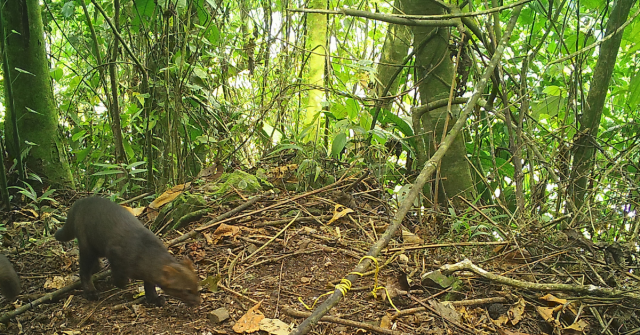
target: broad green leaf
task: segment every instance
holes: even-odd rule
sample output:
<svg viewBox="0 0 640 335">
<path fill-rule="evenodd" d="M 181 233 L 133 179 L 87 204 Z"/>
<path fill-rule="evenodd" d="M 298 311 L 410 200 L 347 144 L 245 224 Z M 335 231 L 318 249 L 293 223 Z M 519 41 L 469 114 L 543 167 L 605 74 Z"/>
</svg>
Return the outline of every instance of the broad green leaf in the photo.
<svg viewBox="0 0 640 335">
<path fill-rule="evenodd" d="M 359 113 L 360 107 L 359 109 L 359 104 L 355 99 L 349 98 L 347 100 L 345 105 L 346 111 L 350 119 L 355 121 L 357 118 Z"/>
<path fill-rule="evenodd" d="M 548 86 L 543 89 L 543 93 L 554 96 L 562 96 L 566 95 L 566 91 L 565 89 L 558 86 L 556 86 L 550 85 L 552 86 Z"/>
<path fill-rule="evenodd" d="M 78 163 L 84 161 L 84 160 L 88 154 L 92 151 L 91 148 L 87 148 L 76 152 L 76 162 Z"/>
<path fill-rule="evenodd" d="M 205 34 L 206 39 L 212 44 L 215 45 L 219 40 L 220 36 L 220 32 L 217 26 L 211 24 L 208 28 Z"/>
<path fill-rule="evenodd" d="M 345 133 L 341 132 L 336 135 L 332 141 L 332 143 L 331 156 L 336 157 L 340 154 L 346 145 L 347 141 L 347 137 Z"/>
<path fill-rule="evenodd" d="M 627 102 L 631 108 L 632 109 L 636 109 L 639 104 L 640 104 L 640 73 L 636 73 L 631 80 L 629 87 L 629 91 L 627 97 Z"/>
<path fill-rule="evenodd" d="M 80 139 L 84 138 L 86 131 L 84 130 L 80 130 L 80 131 L 72 135 L 72 140 L 74 141 L 78 141 Z"/>
<path fill-rule="evenodd" d="M 532 117 L 537 120 L 540 120 L 558 115 L 559 111 L 564 109 L 565 99 L 558 96 L 550 96 L 542 100 L 531 104 L 532 113 Z"/>
<path fill-rule="evenodd" d="M 332 103 L 330 107 L 330 111 L 333 116 L 336 118 L 334 119 L 340 120 L 344 119 L 347 115 L 347 110 L 345 106 L 341 103 Z"/>
<path fill-rule="evenodd" d="M 57 67 L 50 70 L 50 74 L 53 80 L 58 81 L 61 79 L 62 79 L 63 75 L 64 74 L 62 69 Z"/>
<path fill-rule="evenodd" d="M 130 142 L 125 140 L 123 143 L 124 150 L 126 154 L 128 159 L 134 159 L 135 155 L 135 153 L 131 146 Z"/>
<path fill-rule="evenodd" d="M 67 19 L 74 15 L 75 5 L 74 1 L 67 1 L 63 6 L 61 10 L 62 15 Z"/>
<path fill-rule="evenodd" d="M 94 163 L 92 164 L 96 166 L 103 167 L 112 169 L 116 169 L 120 168 L 120 166 L 116 164 L 112 164 L 98 163 Z"/>
<path fill-rule="evenodd" d="M 122 173 L 124 172 L 120 170 L 106 170 L 104 171 L 100 171 L 93 174 L 91 175 L 93 176 L 108 175 L 112 175 Z"/>
</svg>

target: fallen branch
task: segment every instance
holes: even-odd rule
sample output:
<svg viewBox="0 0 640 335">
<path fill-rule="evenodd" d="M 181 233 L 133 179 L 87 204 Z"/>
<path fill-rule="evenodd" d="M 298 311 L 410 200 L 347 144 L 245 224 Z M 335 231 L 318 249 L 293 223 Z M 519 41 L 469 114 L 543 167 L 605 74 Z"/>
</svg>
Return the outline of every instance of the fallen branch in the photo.
<svg viewBox="0 0 640 335">
<path fill-rule="evenodd" d="M 171 246 L 184 241 L 190 238 L 194 237 L 201 231 L 203 227 L 210 227 L 232 219 L 234 219 L 230 217 L 244 210 L 254 204 L 258 201 L 265 198 L 265 195 L 258 196 L 254 196 L 240 206 L 238 206 L 232 210 L 220 215 L 204 224 L 200 227 L 194 229 L 188 233 L 183 235 L 168 242 L 167 245 Z M 239 218 L 245 215 L 243 215 L 233 218 Z"/>
<path fill-rule="evenodd" d="M 475 246 L 498 245 L 506 245 L 510 243 L 507 241 L 498 241 L 494 242 L 462 242 L 452 243 L 436 244 L 424 245 L 405 247 L 393 248 L 385 250 L 385 252 L 392 252 L 401 251 L 416 250 L 432 248 L 452 247 L 465 246 Z"/>
<path fill-rule="evenodd" d="M 383 328 L 371 325 L 371 324 L 361 322 L 353 321 L 331 316 L 324 316 L 319 320 L 322 321 L 329 322 L 359 328 L 365 329 L 369 331 L 387 335 L 404 335 L 404 333 Z M 308 317 L 313 313 L 299 311 L 289 308 L 285 307 L 282 311 L 286 314 L 293 317 Z"/>
<path fill-rule="evenodd" d="M 640 295 L 632 291 L 601 287 L 593 285 L 550 284 L 533 283 L 510 278 L 491 273 L 483 269 L 472 263 L 468 258 L 458 263 L 443 265 L 440 269 L 444 275 L 459 271 L 470 271 L 493 282 L 518 288 L 536 291 L 561 291 L 582 294 L 597 295 L 611 297 L 623 297 L 640 301 Z"/>
<path fill-rule="evenodd" d="M 469 306 L 486 304 L 499 303 L 503 303 L 508 302 L 508 299 L 504 297 L 494 297 L 490 298 L 486 298 L 448 302 L 455 306 Z M 403 316 L 412 315 L 417 313 L 426 311 L 428 309 L 425 307 L 417 307 L 413 308 L 405 309 L 395 313 L 391 318 L 392 322 L 398 318 Z"/>
<path fill-rule="evenodd" d="M 74 283 L 64 287 L 54 292 L 48 293 L 41 297 L 29 303 L 27 303 L 16 309 L 3 315 L 0 319 L 0 323 L 6 323 L 12 318 L 27 311 L 34 307 L 46 302 L 50 302 L 58 299 L 64 294 L 72 290 L 79 288 L 81 284 L 79 280 Z M 98 280 L 106 278 L 110 273 L 112 271 L 107 271 L 100 273 L 93 276 L 93 280 Z"/>
</svg>

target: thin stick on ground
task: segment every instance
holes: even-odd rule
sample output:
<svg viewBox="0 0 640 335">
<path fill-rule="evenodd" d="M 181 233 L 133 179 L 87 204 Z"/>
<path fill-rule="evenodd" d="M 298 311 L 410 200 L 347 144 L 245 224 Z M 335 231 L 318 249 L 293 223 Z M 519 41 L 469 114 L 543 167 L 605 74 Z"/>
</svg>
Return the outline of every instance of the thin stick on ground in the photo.
<svg viewBox="0 0 640 335">
<path fill-rule="evenodd" d="M 389 242 L 400 226 L 403 220 L 429 177 L 433 174 L 442 158 L 455 138 L 465 125 L 468 118 L 481 96 L 494 69 L 498 63 L 513 31 L 523 5 L 521 5 L 514 8 L 505 32 L 490 62 L 478 83 L 472 96 L 449 133 L 434 154 L 426 163 L 407 196 L 400 206 L 388 228 L 376 243 L 372 245 L 367 255 L 375 258 Z M 337 288 L 332 295 L 315 309 L 313 313 L 289 334 L 292 335 L 300 335 L 308 333 L 315 324 L 332 308 L 343 298 L 342 292 Z M 351 274 L 347 275 L 346 279 L 353 283 L 359 278 L 355 273 L 364 273 L 371 263 L 371 259 L 365 258 L 356 266 Z"/>
<path fill-rule="evenodd" d="M 459 271 L 470 271 L 480 276 L 497 283 L 523 289 L 535 291 L 561 291 L 568 292 L 591 295 L 595 295 L 611 297 L 623 297 L 640 301 L 640 294 L 631 291 L 612 288 L 600 287 L 593 285 L 589 285 L 553 284 L 533 283 L 510 278 L 491 273 L 473 264 L 468 258 L 458 263 L 444 265 L 440 268 L 444 275 Z"/>
<path fill-rule="evenodd" d="M 345 325 L 348 326 L 365 329 L 372 332 L 388 335 L 405 335 L 401 332 L 391 330 L 379 327 L 373 326 L 371 324 L 349 320 L 331 316 L 323 316 L 320 321 L 322 321 Z M 289 308 L 284 308 L 283 311 L 286 314 L 293 317 L 307 317 L 312 314 L 309 312 L 305 312 L 299 311 Z"/>
<path fill-rule="evenodd" d="M 302 213 L 298 210 L 298 214 L 282 229 L 274 236 L 251 254 L 241 261 L 240 264 L 242 264 L 248 260 L 262 250 L 268 245 L 276 239 L 291 226 L 300 215 Z"/>
</svg>

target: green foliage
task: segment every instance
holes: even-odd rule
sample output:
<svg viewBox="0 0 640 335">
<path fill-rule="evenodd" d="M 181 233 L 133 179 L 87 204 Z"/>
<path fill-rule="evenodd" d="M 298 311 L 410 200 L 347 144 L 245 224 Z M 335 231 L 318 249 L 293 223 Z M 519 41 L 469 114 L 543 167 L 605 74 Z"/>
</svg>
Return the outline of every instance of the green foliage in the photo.
<svg viewBox="0 0 640 335">
<path fill-rule="evenodd" d="M 300 121 L 308 88 L 301 84 L 309 54 L 305 47 L 306 16 L 287 9 L 305 7 L 305 2 L 127 0 L 121 3 L 121 34 L 132 55 L 121 45 L 116 61 L 119 117 L 123 139 L 124 161 L 118 161 L 113 132 L 112 97 L 108 67 L 114 38 L 110 27 L 91 2 L 85 2 L 96 36 L 94 41 L 81 5 L 75 1 L 51 2 L 43 13 L 52 67 L 50 73 L 61 116 L 61 133 L 66 141 L 69 158 L 80 189 L 92 191 L 115 190 L 120 194 L 134 193 L 155 185 L 171 185 L 193 179 L 200 170 L 216 162 L 242 169 L 269 164 L 298 163 L 299 188 L 327 185 L 346 167 L 369 167 L 387 188 L 399 187 L 398 200 L 402 200 L 414 176 L 406 172 L 422 166 L 406 166 L 408 160 L 417 160 L 419 145 L 434 134 L 424 134 L 413 128 L 411 107 L 420 105 L 417 72 L 412 59 L 399 73 L 397 97 L 381 107 L 376 92 L 378 64 L 387 36 L 387 23 L 342 15 L 328 15 L 329 41 L 326 78 L 323 111 L 318 111 L 321 127 L 303 129 Z M 524 196 L 528 205 L 537 200 L 532 190 L 537 183 L 554 191 L 537 207 L 540 215 L 559 216 L 567 204 L 556 191 L 567 188 L 572 160 L 564 155 L 581 135 L 579 131 L 600 48 L 587 49 L 591 44 L 602 41 L 610 10 L 606 1 L 590 0 L 573 3 L 543 0 L 526 4 L 519 18 L 499 71 L 503 75 L 491 108 L 476 108 L 465 129 L 467 156 L 483 197 L 475 200 L 486 205 L 502 205 L 508 211 L 515 209 L 515 185 L 514 146 L 522 151 Z M 602 216 L 611 214 L 605 208 L 615 208 L 621 217 L 637 210 L 628 200 L 629 180 L 638 180 L 638 107 L 640 103 L 640 77 L 638 69 L 640 44 L 640 23 L 637 19 L 626 27 L 595 142 L 598 146 L 592 199 L 601 199 Z M 484 44 L 472 33 L 473 44 L 463 45 L 470 56 L 468 80 L 455 96 L 469 96 L 491 55 Z M 462 213 L 453 224 L 454 230 L 468 232 L 469 238 L 495 233 L 492 227 L 474 223 L 478 214 Z M 329 1 L 329 9 L 346 7 L 391 14 L 392 4 L 378 1 L 364 6 L 356 1 Z M 477 16 L 477 24 L 488 39 L 493 28 L 493 15 Z M 97 0 L 112 21 L 114 17 L 113 1 Z M 500 30 L 504 28 L 513 9 L 500 11 Z M 522 115 L 523 130 L 507 127 L 507 114 L 516 125 Z M 318 134 L 318 143 L 305 143 L 306 133 Z M 34 195 L 27 186 L 18 191 L 33 201 Z M 472 10 L 486 10 L 486 2 L 474 2 Z M 527 135 L 514 144 L 512 131 Z M 455 28 L 450 42 L 463 40 Z M 483 100 L 491 96 L 493 81 L 483 94 Z M 145 66 L 147 89 L 143 73 L 133 58 Z M 147 173 L 153 172 L 152 185 L 148 185 Z M 154 171 L 147 171 L 147 163 L 153 162 Z M 376 127 L 370 130 L 377 109 Z M 18 69 L 22 75 L 31 75 L 26 69 Z M 578 50 L 583 52 L 558 62 Z M 22 155 L 28 155 L 30 143 Z"/>
</svg>

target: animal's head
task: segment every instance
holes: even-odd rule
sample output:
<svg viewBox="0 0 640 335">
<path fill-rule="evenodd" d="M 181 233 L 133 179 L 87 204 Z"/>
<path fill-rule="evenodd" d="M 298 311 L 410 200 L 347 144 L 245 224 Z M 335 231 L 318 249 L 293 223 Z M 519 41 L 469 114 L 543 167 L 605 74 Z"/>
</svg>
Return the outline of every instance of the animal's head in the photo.
<svg viewBox="0 0 640 335">
<path fill-rule="evenodd" d="M 184 260 L 183 262 L 177 262 L 163 266 L 162 273 L 162 278 L 158 284 L 166 294 L 177 298 L 190 305 L 197 305 L 201 303 L 201 298 L 198 289 L 198 279 L 192 263 L 188 260 Z"/>
</svg>

